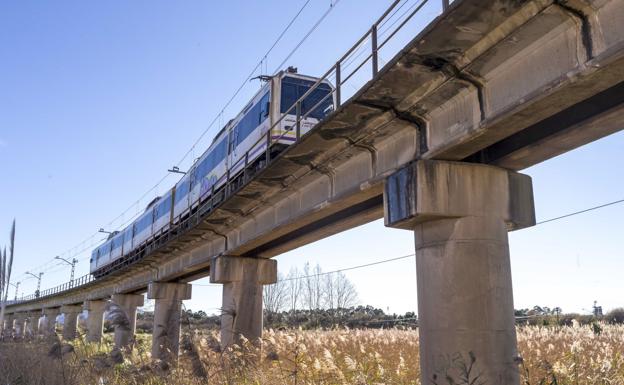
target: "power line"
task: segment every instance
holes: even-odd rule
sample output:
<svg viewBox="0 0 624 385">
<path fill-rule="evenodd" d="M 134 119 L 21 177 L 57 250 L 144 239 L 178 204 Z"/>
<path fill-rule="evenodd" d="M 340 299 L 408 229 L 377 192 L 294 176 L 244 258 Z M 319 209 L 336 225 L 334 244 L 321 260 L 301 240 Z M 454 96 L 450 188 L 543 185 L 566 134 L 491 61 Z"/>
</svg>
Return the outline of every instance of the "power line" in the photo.
<svg viewBox="0 0 624 385">
<path fill-rule="evenodd" d="M 306 0 L 295 15 L 292 18 L 273 43 L 243 82 L 228 101 L 223 107 L 218 115 L 211 122 L 177 164 L 179 167 L 191 152 L 192 153 L 196 147 L 213 126 L 216 121 L 222 116 L 225 110 L 231 103 L 244 87 L 255 72 L 266 60 L 268 55 L 270 54 L 311 1 L 312 0 Z M 170 174 L 167 173 L 152 187 L 148 190 L 136 201 L 120 214 L 103 227 L 108 227 L 124 216 L 129 211 L 140 203 L 146 196 L 159 187 Z M 90 240 L 98 236 L 99 232 L 96 232 L 79 243 L 59 254 L 60 256 L 73 257 L 84 251 L 84 249 L 71 255 L 68 255 L 72 250 L 79 247 Z M 122 228 L 140 214 L 140 210 L 137 210 L 137 213 L 127 221 L 121 224 L 118 228 Z M 37 269 L 43 268 L 53 260 L 53 259 L 37 267 Z"/>
<path fill-rule="evenodd" d="M 558 220 L 566 218 L 591 211 L 606 207 L 617 204 L 622 203 L 624 203 L 624 199 L 619 199 L 621 200 L 618 200 L 607 203 L 592 207 L 582 210 L 574 212 L 557 217 L 544 220 L 537 222 L 536 225 L 538 225 Z"/>
<path fill-rule="evenodd" d="M 283 278 L 277 282 L 281 282 L 306 279 L 309 278 L 313 278 L 356 269 L 387 263 L 412 257 L 416 255 L 414 253 L 409 254 L 397 257 L 379 260 L 364 264 L 347 267 L 335 270 L 316 274 L 295 277 Z M 624 203 L 624 199 L 618 200 L 592 207 L 560 216 L 536 222 L 535 226 L 566 218 L 602 208 L 621 203 Z M 196 286 L 222 286 L 219 284 L 192 284 Z"/>
<path fill-rule="evenodd" d="M 331 3 L 329 8 L 327 10 L 321 17 L 312 27 L 301 40 L 286 57 L 276 68 L 273 72 L 274 74 L 278 72 L 307 39 L 316 29 L 331 12 L 336 7 L 340 0 L 336 0 L 335 2 Z"/>
<path fill-rule="evenodd" d="M 327 275 L 347 271 L 363 268 L 410 258 L 415 256 L 415 252 L 410 254 L 404 255 L 397 257 L 379 260 L 368 263 L 347 267 L 331 271 L 310 275 L 286 278 L 281 279 L 277 282 L 282 282 L 295 280 L 299 280 Z M 536 226 L 570 217 L 617 204 L 624 203 L 624 199 L 618 200 L 595 206 L 582 210 L 573 212 L 560 216 L 540 221 L 536 223 Z M 194 286 L 205 287 L 220 287 L 220 284 L 193 284 Z M 56 266 L 51 266 L 49 273 L 60 271 L 61 269 L 52 269 Z"/>
<path fill-rule="evenodd" d="M 184 155 L 180 161 L 176 165 L 179 167 L 182 163 L 201 141 L 223 114 L 225 110 L 232 102 L 249 81 L 259 67 L 260 68 L 267 57 L 290 28 L 302 12 L 312 0 L 307 0 L 283 30 L 275 41 L 250 72 L 223 107 L 222 107 L 220 111 L 201 134 L 188 151 Z"/>
<path fill-rule="evenodd" d="M 395 261 L 404 259 L 415 256 L 415 253 L 410 254 L 392 258 L 380 260 L 369 263 L 358 265 L 331 271 L 325 272 L 304 276 L 285 278 L 278 281 L 281 282 L 311 278 L 332 274 L 352 270 L 381 264 Z"/>
</svg>

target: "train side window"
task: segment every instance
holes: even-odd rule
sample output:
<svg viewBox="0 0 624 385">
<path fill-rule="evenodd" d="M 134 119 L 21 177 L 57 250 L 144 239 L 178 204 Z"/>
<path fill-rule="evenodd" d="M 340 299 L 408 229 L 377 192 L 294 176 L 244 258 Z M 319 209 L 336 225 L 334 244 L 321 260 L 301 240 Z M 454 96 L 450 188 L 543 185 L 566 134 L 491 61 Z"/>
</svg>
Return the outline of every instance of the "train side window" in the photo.
<svg viewBox="0 0 624 385">
<path fill-rule="evenodd" d="M 187 196 L 190 188 L 190 178 L 186 178 L 183 182 L 178 185 L 176 189 L 175 200 L 176 204 L 178 202 Z"/>
</svg>

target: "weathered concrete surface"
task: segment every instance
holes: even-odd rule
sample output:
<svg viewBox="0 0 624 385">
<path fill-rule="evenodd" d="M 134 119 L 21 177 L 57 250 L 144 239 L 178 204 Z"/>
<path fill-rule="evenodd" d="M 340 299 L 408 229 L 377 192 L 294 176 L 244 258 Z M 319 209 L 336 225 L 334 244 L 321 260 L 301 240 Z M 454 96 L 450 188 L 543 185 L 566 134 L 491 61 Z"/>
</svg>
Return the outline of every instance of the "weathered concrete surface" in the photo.
<svg viewBox="0 0 624 385">
<path fill-rule="evenodd" d="M 453 162 L 433 161 L 420 161 L 390 177 L 385 192 L 386 224 L 393 227 L 414 230 L 416 251 L 421 377 L 421 383 L 440 383 L 452 377 L 458 384 L 463 375 L 458 368 L 462 362 L 469 365 L 474 361 L 473 376 L 479 376 L 479 383 L 512 385 L 519 384 L 518 358 L 507 230 L 529 226 L 535 223 L 531 181 L 528 176 L 491 166 Z"/>
<path fill-rule="evenodd" d="M 129 347 L 134 338 L 136 330 L 136 324 L 137 308 L 144 305 L 144 299 L 143 295 L 129 294 L 114 294 L 111 299 L 111 305 L 116 305 L 121 312 L 122 313 L 117 315 L 113 321 L 114 329 L 114 342 L 116 347 L 119 349 Z"/>
<path fill-rule="evenodd" d="M 101 342 L 103 332 L 104 312 L 108 301 L 100 300 L 90 300 L 85 302 L 84 309 L 88 311 L 87 322 L 87 331 L 86 340 L 89 342 Z"/>
<path fill-rule="evenodd" d="M 39 328 L 41 315 L 41 311 L 37 311 L 29 313 L 28 318 L 29 316 L 29 327 L 28 331 L 30 334 L 30 336 L 34 337 L 39 335 Z"/>
<path fill-rule="evenodd" d="M 23 338 L 24 336 L 24 332 L 26 320 L 26 313 L 21 312 L 23 313 L 18 313 L 15 315 L 14 322 L 14 335 L 13 333 L 14 338 Z"/>
<path fill-rule="evenodd" d="M 166 283 L 153 282 L 149 285 L 147 297 L 155 300 L 153 333 L 152 344 L 152 359 L 159 360 L 172 364 L 177 363 L 179 351 L 179 346 L 181 309 L 182 301 L 191 298 L 192 286 L 188 284 Z"/>
<path fill-rule="evenodd" d="M 4 323 L 2 331 L 2 336 L 7 338 L 12 337 L 13 337 L 14 333 L 14 331 L 15 315 L 6 313 L 8 314 L 5 314 Z"/>
<path fill-rule="evenodd" d="M 267 258 L 383 216 L 381 195 L 385 178 L 414 159 L 470 160 L 521 169 L 623 128 L 624 92 L 617 92 L 624 82 L 624 3 L 620 0 L 596 0 L 556 2 L 542 0 L 456 0 L 445 14 L 434 21 L 383 68 L 378 76 L 297 144 L 290 148 L 192 231 L 151 254 L 143 261 L 122 272 L 66 293 L 10 306 L 11 312 L 80 303 L 90 298 L 105 298 L 115 293 L 143 293 L 151 281 L 189 280 L 207 275 L 213 257 L 219 255 Z"/>
<path fill-rule="evenodd" d="M 61 314 L 60 308 L 46 308 L 42 311 L 45 316 L 44 329 L 44 336 L 54 336 L 56 333 L 56 327 L 57 317 Z"/>
<path fill-rule="evenodd" d="M 78 316 L 83 310 L 82 306 L 73 306 L 68 305 L 61 307 L 60 311 L 64 314 L 63 328 L 62 335 L 65 340 L 69 341 L 74 340 L 77 336 L 77 320 Z"/>
<path fill-rule="evenodd" d="M 223 284 L 221 326 L 221 346 L 225 348 L 233 344 L 241 345 L 242 337 L 254 344 L 261 338 L 263 325 L 263 285 L 275 283 L 277 279 L 277 261 L 267 259 L 222 256 L 215 258 L 211 266 L 210 282 Z"/>
</svg>

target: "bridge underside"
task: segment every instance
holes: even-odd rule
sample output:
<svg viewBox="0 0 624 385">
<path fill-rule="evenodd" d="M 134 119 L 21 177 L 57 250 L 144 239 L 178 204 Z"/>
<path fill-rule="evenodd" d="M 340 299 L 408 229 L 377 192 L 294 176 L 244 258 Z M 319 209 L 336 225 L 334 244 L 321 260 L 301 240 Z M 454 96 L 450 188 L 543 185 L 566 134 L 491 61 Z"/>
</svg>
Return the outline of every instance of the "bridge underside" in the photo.
<svg viewBox="0 0 624 385">
<path fill-rule="evenodd" d="M 191 231 L 124 270 L 74 291 L 10 306 L 10 313 L 77 303 L 121 293 L 143 292 L 152 281 L 187 281 L 208 275 L 212 256 L 223 255 L 269 258 L 297 247 L 370 221 L 383 217 L 383 184 L 386 177 L 416 159 L 452 160 L 491 164 L 514 170 L 523 169 L 624 128 L 624 5 L 622 0 L 519 1 L 511 0 L 456 0 L 446 13 L 430 24 L 353 97 L 297 144 L 290 148 Z"/>
</svg>

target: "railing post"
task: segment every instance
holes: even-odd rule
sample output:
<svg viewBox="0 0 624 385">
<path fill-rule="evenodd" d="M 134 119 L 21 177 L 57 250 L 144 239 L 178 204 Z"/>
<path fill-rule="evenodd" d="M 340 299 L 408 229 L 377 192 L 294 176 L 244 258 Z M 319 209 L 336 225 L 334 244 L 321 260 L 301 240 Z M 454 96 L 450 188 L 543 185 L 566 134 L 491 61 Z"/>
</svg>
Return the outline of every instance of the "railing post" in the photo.
<svg viewBox="0 0 624 385">
<path fill-rule="evenodd" d="M 371 29 L 371 33 L 372 55 L 372 67 L 373 77 L 377 75 L 378 71 L 378 53 L 377 32 L 377 24 L 374 24 Z"/>
<path fill-rule="evenodd" d="M 341 104 L 341 64 L 339 60 L 336 64 L 336 70 L 335 68 L 336 74 L 336 96 L 335 94 L 336 100 L 336 110 Z"/>
<path fill-rule="evenodd" d="M 301 135 L 301 101 L 298 101 L 296 105 L 296 137 L 297 141 L 298 141 Z"/>
<path fill-rule="evenodd" d="M 442 8 L 443 12 L 447 10 L 449 6 L 449 0 L 442 0 Z"/>
</svg>

